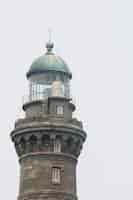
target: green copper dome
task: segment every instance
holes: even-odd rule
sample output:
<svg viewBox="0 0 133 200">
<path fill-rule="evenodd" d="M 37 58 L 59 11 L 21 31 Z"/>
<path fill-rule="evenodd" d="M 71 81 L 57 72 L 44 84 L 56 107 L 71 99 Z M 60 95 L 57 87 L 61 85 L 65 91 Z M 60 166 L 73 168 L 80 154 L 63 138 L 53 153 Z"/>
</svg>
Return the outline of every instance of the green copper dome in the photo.
<svg viewBox="0 0 133 200">
<path fill-rule="evenodd" d="M 53 53 L 52 54 L 53 43 L 47 43 L 46 47 L 47 49 L 47 50 L 46 54 L 43 55 L 36 59 L 32 64 L 28 72 L 27 73 L 27 78 L 29 78 L 32 74 L 36 74 L 46 72 L 52 71 L 55 72 L 61 72 L 69 76 L 70 79 L 72 76 L 72 75 L 67 65 L 61 57 L 57 56 Z"/>
</svg>

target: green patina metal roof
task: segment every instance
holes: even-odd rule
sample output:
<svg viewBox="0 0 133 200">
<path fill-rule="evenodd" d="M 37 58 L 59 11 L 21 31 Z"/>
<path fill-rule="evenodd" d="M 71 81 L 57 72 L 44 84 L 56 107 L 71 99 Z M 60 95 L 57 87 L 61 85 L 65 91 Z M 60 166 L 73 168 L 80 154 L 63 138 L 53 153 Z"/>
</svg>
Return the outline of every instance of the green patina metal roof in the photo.
<svg viewBox="0 0 133 200">
<path fill-rule="evenodd" d="M 52 71 L 57 72 L 62 72 L 69 76 L 70 79 L 72 76 L 72 75 L 67 65 L 61 57 L 57 56 L 53 53 L 52 52 L 53 45 L 52 43 L 48 43 L 46 47 L 47 47 L 47 51 L 46 54 L 43 55 L 36 59 L 32 64 L 28 72 L 27 73 L 27 77 L 29 77 L 33 74 L 36 74 L 46 72 Z"/>
</svg>

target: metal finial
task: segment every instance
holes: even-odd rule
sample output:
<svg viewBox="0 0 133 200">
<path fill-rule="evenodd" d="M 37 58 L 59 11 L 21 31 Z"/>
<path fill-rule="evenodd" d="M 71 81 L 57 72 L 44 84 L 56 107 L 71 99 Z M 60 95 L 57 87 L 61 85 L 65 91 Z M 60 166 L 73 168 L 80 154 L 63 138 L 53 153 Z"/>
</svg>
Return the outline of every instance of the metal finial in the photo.
<svg viewBox="0 0 133 200">
<path fill-rule="evenodd" d="M 49 43 L 51 43 L 52 35 L 52 29 L 50 28 L 48 29 L 49 37 Z"/>
<path fill-rule="evenodd" d="M 48 31 L 49 33 L 49 40 L 47 44 L 46 43 L 47 53 L 51 53 L 54 46 L 54 45 L 51 39 L 52 35 L 52 31 L 49 27 Z"/>
</svg>

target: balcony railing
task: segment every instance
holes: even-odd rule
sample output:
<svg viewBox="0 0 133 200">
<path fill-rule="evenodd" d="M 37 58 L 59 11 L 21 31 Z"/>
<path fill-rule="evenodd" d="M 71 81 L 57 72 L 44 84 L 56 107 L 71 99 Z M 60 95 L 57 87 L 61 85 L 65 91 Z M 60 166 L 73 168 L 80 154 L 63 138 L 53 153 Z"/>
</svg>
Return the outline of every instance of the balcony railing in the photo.
<svg viewBox="0 0 133 200">
<path fill-rule="evenodd" d="M 23 103 L 24 104 L 28 103 L 32 101 L 43 100 L 47 99 L 50 95 L 48 96 L 49 95 L 44 95 L 44 93 L 39 92 L 31 95 L 24 95 L 23 97 L 23 101 L 22 99 Z"/>
<path fill-rule="evenodd" d="M 45 94 L 44 96 L 44 93 L 36 93 L 33 95 L 24 95 L 22 101 L 23 104 L 30 103 L 28 102 L 40 100 L 45 100 L 49 97 L 53 97 L 53 95 L 47 95 Z M 68 97 L 64 95 L 60 95 L 60 97 L 64 97 L 69 98 L 72 100 L 73 98 L 72 97 Z"/>
</svg>

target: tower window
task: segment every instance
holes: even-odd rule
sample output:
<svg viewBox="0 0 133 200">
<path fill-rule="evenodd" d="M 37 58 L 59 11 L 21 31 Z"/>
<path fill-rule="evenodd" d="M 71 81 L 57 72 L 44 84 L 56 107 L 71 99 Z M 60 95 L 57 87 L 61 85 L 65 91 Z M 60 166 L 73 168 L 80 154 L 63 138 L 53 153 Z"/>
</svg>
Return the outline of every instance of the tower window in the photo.
<svg viewBox="0 0 133 200">
<path fill-rule="evenodd" d="M 55 139 L 54 142 L 54 152 L 58 153 L 61 152 L 61 141 L 59 139 Z"/>
<path fill-rule="evenodd" d="M 62 106 L 57 106 L 56 111 L 58 116 L 59 115 L 63 115 L 64 111 L 64 107 Z"/>
<path fill-rule="evenodd" d="M 55 184 L 60 184 L 61 180 L 61 169 L 58 167 L 53 167 L 52 170 L 52 183 Z"/>
</svg>

